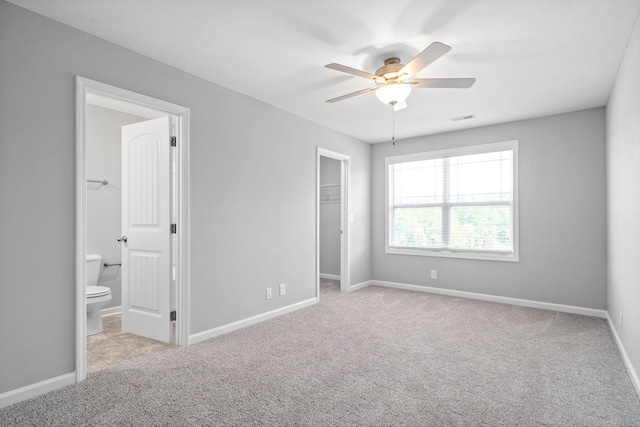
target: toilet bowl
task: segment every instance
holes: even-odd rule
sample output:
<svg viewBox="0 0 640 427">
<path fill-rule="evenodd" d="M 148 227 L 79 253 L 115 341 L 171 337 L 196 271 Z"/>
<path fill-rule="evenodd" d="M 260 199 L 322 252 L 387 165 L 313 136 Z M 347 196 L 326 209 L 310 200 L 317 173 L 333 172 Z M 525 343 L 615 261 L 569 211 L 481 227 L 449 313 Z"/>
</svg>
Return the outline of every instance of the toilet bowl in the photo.
<svg viewBox="0 0 640 427">
<path fill-rule="evenodd" d="M 107 306 L 112 299 L 110 287 L 97 286 L 102 258 L 99 254 L 87 254 L 86 258 L 87 266 L 86 306 L 87 316 L 87 335 L 93 335 L 103 332 L 101 309 Z"/>
</svg>

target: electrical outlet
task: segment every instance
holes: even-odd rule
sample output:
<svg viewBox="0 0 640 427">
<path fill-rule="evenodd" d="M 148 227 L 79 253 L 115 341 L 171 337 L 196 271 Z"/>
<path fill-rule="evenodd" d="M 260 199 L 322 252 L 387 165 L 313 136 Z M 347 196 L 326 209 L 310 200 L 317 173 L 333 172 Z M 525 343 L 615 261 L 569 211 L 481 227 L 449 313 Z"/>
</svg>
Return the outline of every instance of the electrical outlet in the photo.
<svg viewBox="0 0 640 427">
<path fill-rule="evenodd" d="M 623 313 L 621 310 L 619 313 L 619 319 L 620 329 L 622 330 L 624 328 L 623 317 Z"/>
<path fill-rule="evenodd" d="M 437 270 L 432 270 L 430 271 L 431 277 L 431 279 L 437 279 Z"/>
<path fill-rule="evenodd" d="M 272 288 L 266 288 L 266 299 L 268 300 L 272 298 Z"/>
<path fill-rule="evenodd" d="M 286 283 L 285 285 L 284 283 L 279 285 L 279 294 L 280 296 L 284 296 L 286 293 Z"/>
</svg>

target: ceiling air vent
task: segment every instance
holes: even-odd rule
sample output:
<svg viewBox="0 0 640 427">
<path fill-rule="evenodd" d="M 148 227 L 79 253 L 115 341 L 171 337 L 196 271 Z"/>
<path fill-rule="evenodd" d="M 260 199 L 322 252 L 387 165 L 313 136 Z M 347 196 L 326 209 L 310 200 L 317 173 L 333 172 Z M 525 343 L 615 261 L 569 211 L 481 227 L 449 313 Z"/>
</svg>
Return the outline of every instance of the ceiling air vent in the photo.
<svg viewBox="0 0 640 427">
<path fill-rule="evenodd" d="M 465 115 L 451 118 L 448 120 L 455 121 L 459 121 L 471 119 L 476 118 L 476 115 L 474 114 L 468 114 L 470 115 Z"/>
</svg>

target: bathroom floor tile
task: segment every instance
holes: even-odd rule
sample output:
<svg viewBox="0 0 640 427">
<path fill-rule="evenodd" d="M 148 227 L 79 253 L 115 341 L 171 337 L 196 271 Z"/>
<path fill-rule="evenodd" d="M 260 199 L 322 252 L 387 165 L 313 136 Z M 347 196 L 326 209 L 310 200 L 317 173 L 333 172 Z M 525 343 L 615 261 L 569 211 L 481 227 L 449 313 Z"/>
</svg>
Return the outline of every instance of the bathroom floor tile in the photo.
<svg viewBox="0 0 640 427">
<path fill-rule="evenodd" d="M 121 332 L 116 334 L 111 335 L 110 338 L 115 341 L 127 348 L 133 350 L 137 350 L 146 347 L 157 345 L 165 346 L 165 344 L 159 342 L 148 338 L 139 336 L 124 332 Z"/>
<path fill-rule="evenodd" d="M 130 358 L 135 356 L 135 353 L 133 353 L 125 347 L 112 340 L 102 340 L 97 342 L 89 348 L 89 351 L 110 365 Z"/>
<path fill-rule="evenodd" d="M 109 365 L 97 356 L 90 352 L 87 352 L 87 373 L 95 372 L 96 371 L 109 367 Z"/>
<path fill-rule="evenodd" d="M 120 332 L 121 328 L 121 316 L 119 315 L 111 315 L 113 316 L 108 316 L 103 318 L 103 332 Z"/>
<path fill-rule="evenodd" d="M 150 353 L 161 351 L 171 347 L 171 345 L 158 341 L 121 331 L 121 315 L 108 316 L 103 318 L 103 333 L 92 335 L 87 337 L 87 372 L 93 372 L 121 362 L 128 359 Z"/>
<path fill-rule="evenodd" d="M 93 345 L 98 342 L 101 341 L 108 339 L 108 337 L 103 333 L 98 333 L 100 334 L 96 334 L 87 336 L 87 348 L 89 349 L 91 345 Z"/>
<path fill-rule="evenodd" d="M 157 343 L 152 343 L 139 348 L 135 350 L 136 353 L 141 354 L 146 354 L 158 352 L 170 348 L 170 346 L 166 344 L 155 342 Z"/>
</svg>

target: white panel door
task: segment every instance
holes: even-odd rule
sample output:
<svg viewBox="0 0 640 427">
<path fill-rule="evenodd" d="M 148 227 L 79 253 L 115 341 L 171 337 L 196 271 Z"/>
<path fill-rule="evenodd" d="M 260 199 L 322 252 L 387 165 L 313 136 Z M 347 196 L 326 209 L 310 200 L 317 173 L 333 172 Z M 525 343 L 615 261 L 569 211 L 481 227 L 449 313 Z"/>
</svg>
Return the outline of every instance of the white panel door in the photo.
<svg viewBox="0 0 640 427">
<path fill-rule="evenodd" d="M 122 304 L 122 330 L 135 334 L 166 342 L 170 342 L 170 268 L 171 258 L 170 209 L 171 205 L 170 180 L 170 117 L 164 117 L 122 127 Z"/>
</svg>

